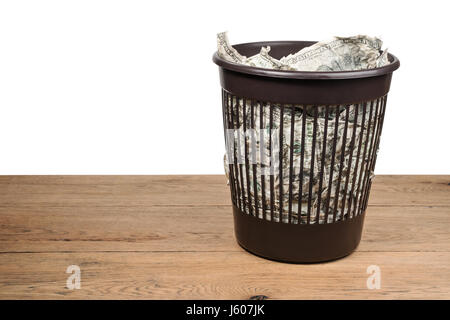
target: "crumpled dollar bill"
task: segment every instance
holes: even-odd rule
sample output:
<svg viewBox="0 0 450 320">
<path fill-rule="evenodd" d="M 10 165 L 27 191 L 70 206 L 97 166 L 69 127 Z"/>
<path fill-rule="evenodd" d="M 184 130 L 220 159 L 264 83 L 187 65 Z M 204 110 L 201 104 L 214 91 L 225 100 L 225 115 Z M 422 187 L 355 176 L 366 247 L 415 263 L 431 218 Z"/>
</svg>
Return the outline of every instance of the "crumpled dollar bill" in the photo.
<svg viewBox="0 0 450 320">
<path fill-rule="evenodd" d="M 270 47 L 262 47 L 260 53 L 250 57 L 246 57 L 238 53 L 229 43 L 226 32 L 222 32 L 217 35 L 218 52 L 219 56 L 228 61 L 255 67 L 280 70 L 307 71 L 344 71 L 368 69 L 379 67 L 389 64 L 387 57 L 387 50 L 381 51 L 382 42 L 379 38 L 360 35 L 349 37 L 335 37 L 328 41 L 318 42 L 295 53 L 289 55 L 280 59 L 276 59 L 270 56 Z"/>
<path fill-rule="evenodd" d="M 362 181 L 373 178 L 373 173 L 367 170 L 370 160 L 374 132 L 378 129 L 381 110 L 381 102 L 367 102 L 348 106 L 349 111 L 347 129 L 344 135 L 347 113 L 344 106 L 329 106 L 327 119 L 325 106 L 296 106 L 284 105 L 282 121 L 281 120 L 281 106 L 277 104 L 261 106 L 259 102 L 255 102 L 253 118 L 255 125 L 262 122 L 262 126 L 256 125 L 253 134 L 254 142 L 244 132 L 244 119 L 246 119 L 246 128 L 250 128 L 251 110 L 249 100 L 245 100 L 246 105 L 244 118 L 244 100 L 229 96 L 227 102 L 238 115 L 234 115 L 235 129 L 235 138 L 231 143 L 237 159 L 240 153 L 241 159 L 237 169 L 238 174 L 233 172 L 235 189 L 240 188 L 242 195 L 236 201 L 242 203 L 242 209 L 248 214 L 257 212 L 260 218 L 271 219 L 271 206 L 273 205 L 273 221 L 279 221 L 280 217 L 279 212 L 282 205 L 282 222 L 288 222 L 289 206 L 292 212 L 291 219 L 292 223 L 306 223 L 308 210 L 308 198 L 311 183 L 311 198 L 310 223 L 324 223 L 326 217 L 328 223 L 333 222 L 334 207 L 336 210 L 336 221 L 347 218 L 359 204 L 362 191 Z M 270 133 L 279 136 L 281 121 L 283 126 L 282 133 L 282 141 L 277 141 L 278 147 L 276 153 L 282 155 L 278 165 L 282 165 L 282 176 L 279 175 L 279 166 L 273 170 L 273 204 L 271 202 L 270 187 L 271 144 L 274 140 Z M 247 172 L 246 164 L 242 157 L 247 146 L 247 156 L 255 154 L 255 161 L 248 164 L 248 189 L 246 173 L 241 176 L 240 172 Z M 235 171 L 234 158 L 224 155 L 224 165 L 226 176 L 230 179 L 229 163 Z M 292 203 L 289 205 L 290 194 L 290 154 L 292 148 Z M 316 140 L 314 144 L 314 153 L 312 153 L 314 131 L 314 108 L 317 108 Z M 305 119 L 305 136 L 302 140 L 303 108 L 306 108 Z M 291 121 L 294 116 L 294 131 L 293 144 L 291 147 Z M 302 148 L 303 150 L 303 176 L 300 175 L 300 168 Z M 338 183 L 342 153 L 343 161 L 340 184 Z M 272 129 L 270 129 L 270 107 L 272 111 Z M 333 144 L 335 131 L 337 135 L 335 148 Z M 348 203 L 352 203 L 350 213 L 348 209 Z M 282 184 L 282 193 L 280 198 L 280 184 Z M 229 122 L 231 115 L 225 115 Z M 322 183 L 319 176 L 322 171 Z M 263 194 L 262 181 L 265 185 Z M 256 162 L 254 176 L 253 166 Z M 342 213 L 343 201 L 345 205 Z"/>
<path fill-rule="evenodd" d="M 326 106 L 284 106 L 281 120 L 281 105 L 274 103 L 271 107 L 255 102 L 253 115 L 256 144 L 249 143 L 248 137 L 239 143 L 233 142 L 233 147 L 243 154 L 245 145 L 250 153 L 256 148 L 256 156 L 255 177 L 253 173 L 253 165 L 249 164 L 248 189 L 246 175 L 234 175 L 235 188 L 243 185 L 242 196 L 235 201 L 243 203 L 242 209 L 247 213 L 258 212 L 260 218 L 270 220 L 273 205 L 273 217 L 275 221 L 288 222 L 288 212 L 291 208 L 293 223 L 306 223 L 308 211 L 308 197 L 311 196 L 310 223 L 332 222 L 334 208 L 336 208 L 336 222 L 351 214 L 347 211 L 341 212 L 343 205 L 352 202 L 352 207 L 359 206 L 362 190 L 356 187 L 352 190 L 353 180 L 358 186 L 360 181 L 373 178 L 373 172 L 360 169 L 368 166 L 370 153 L 363 150 L 368 150 L 373 146 L 367 144 L 373 140 L 373 132 L 378 129 L 380 113 L 376 114 L 375 103 L 367 102 L 348 106 L 348 120 L 346 133 L 344 135 L 347 112 L 345 106 L 328 106 L 328 117 L 326 117 Z M 380 67 L 389 63 L 386 50 L 381 51 L 382 43 L 380 39 L 360 35 L 352 37 L 335 37 L 331 40 L 317 43 L 280 59 L 276 59 L 270 56 L 270 47 L 262 47 L 260 53 L 250 57 L 246 57 L 240 54 L 229 44 L 226 33 L 219 33 L 217 37 L 219 56 L 228 61 L 255 67 L 280 70 L 309 71 L 338 71 L 359 70 Z M 279 144 L 281 158 L 282 176 L 278 175 L 278 168 L 272 176 L 274 185 L 273 204 L 270 200 L 270 175 L 263 173 L 271 154 L 270 138 L 261 138 L 261 132 L 269 132 L 280 129 L 281 121 L 283 125 L 283 139 Z M 250 120 L 250 101 L 229 96 L 226 104 L 233 107 L 239 120 L 235 127 L 240 134 L 238 140 L 245 136 L 243 132 L 244 109 L 246 118 Z M 300 166 L 293 166 L 292 179 L 292 190 L 289 189 L 291 176 L 290 167 L 291 148 L 293 150 L 292 163 L 300 164 L 302 151 L 304 158 L 302 176 Z M 312 155 L 313 133 L 315 112 L 317 112 L 316 138 Z M 224 165 L 227 179 L 230 175 L 228 157 L 224 156 Z M 291 122 L 294 116 L 294 130 L 293 145 L 291 146 Z M 346 181 L 338 181 L 340 169 Z M 336 146 L 333 151 L 334 132 L 337 132 Z M 303 120 L 305 124 L 305 136 L 301 137 Z M 246 163 L 238 165 L 246 173 Z M 343 156 L 343 168 L 339 169 L 341 156 Z M 271 108 L 272 130 L 269 124 Z M 262 180 L 266 184 L 262 195 Z M 250 123 L 246 123 L 246 128 L 251 128 Z M 319 173 L 323 172 L 322 183 Z M 282 206 L 282 216 L 278 215 Z M 290 203 L 290 191 L 293 197 Z M 373 113 L 370 115 L 371 103 Z M 368 127 L 372 120 L 372 128 Z M 280 184 L 282 191 L 280 196 Z"/>
</svg>

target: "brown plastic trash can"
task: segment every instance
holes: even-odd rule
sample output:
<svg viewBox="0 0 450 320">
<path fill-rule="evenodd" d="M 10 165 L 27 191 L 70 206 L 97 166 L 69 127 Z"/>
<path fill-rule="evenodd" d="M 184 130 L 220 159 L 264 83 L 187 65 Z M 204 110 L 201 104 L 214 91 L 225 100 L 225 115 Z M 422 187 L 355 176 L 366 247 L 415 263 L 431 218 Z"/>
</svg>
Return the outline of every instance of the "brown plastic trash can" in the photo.
<svg viewBox="0 0 450 320">
<path fill-rule="evenodd" d="M 400 65 L 399 60 L 390 53 L 388 57 L 390 64 L 379 68 L 355 71 L 317 72 L 284 71 L 250 67 L 225 61 L 215 53 L 212 59 L 219 67 L 222 96 L 224 130 L 227 149 L 227 168 L 232 201 L 236 239 L 243 248 L 257 255 L 274 260 L 298 263 L 310 263 L 336 259 L 350 254 L 359 245 L 371 186 L 392 74 Z M 234 46 L 242 55 L 249 56 L 257 54 L 262 46 L 270 46 L 272 56 L 278 59 L 315 43 L 300 41 L 277 41 L 240 44 Z"/>
</svg>

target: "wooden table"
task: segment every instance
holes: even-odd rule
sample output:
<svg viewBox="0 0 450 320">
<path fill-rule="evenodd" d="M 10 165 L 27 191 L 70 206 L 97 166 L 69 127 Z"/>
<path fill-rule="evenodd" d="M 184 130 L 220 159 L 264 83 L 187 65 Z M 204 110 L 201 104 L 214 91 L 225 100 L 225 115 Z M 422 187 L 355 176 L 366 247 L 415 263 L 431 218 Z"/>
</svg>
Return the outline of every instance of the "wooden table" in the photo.
<svg viewBox="0 0 450 320">
<path fill-rule="evenodd" d="M 307 265 L 286 264 L 262 259 L 246 252 L 237 245 L 234 238 L 229 192 L 224 176 L 0 176 L 0 298 L 7 299 L 247 299 L 262 296 L 272 299 L 393 299 L 450 298 L 450 176 L 377 176 L 373 185 L 361 244 L 355 253 L 343 259 L 327 263 Z M 69 265 L 78 265 L 81 271 L 81 289 L 71 290 L 65 287 L 68 276 L 66 270 Z M 369 290 L 366 284 L 368 276 L 367 267 L 371 265 L 378 265 L 381 271 L 381 288 Z"/>
</svg>

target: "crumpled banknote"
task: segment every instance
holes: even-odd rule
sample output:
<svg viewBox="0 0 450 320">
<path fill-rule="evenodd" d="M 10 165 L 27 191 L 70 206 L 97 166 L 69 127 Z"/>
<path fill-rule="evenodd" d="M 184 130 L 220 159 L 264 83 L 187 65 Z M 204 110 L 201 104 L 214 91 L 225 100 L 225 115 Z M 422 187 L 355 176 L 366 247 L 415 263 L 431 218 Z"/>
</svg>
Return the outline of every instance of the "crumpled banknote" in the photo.
<svg viewBox="0 0 450 320">
<path fill-rule="evenodd" d="M 306 223 L 309 195 L 311 198 L 310 223 L 324 223 L 326 218 L 328 223 L 333 221 L 333 212 L 336 207 L 336 221 L 346 218 L 349 212 L 341 212 L 342 203 L 358 207 L 362 191 L 359 187 L 352 189 L 353 180 L 357 183 L 373 178 L 373 172 L 360 169 L 368 166 L 370 159 L 370 153 L 363 150 L 370 150 L 374 132 L 378 129 L 381 108 L 375 107 L 375 103 L 367 102 L 348 106 L 348 112 L 344 106 L 328 106 L 328 114 L 325 106 L 283 106 L 283 113 L 280 104 L 273 103 L 271 107 L 273 124 L 270 130 L 269 121 L 270 106 L 255 102 L 253 115 L 256 140 L 254 145 L 246 138 L 240 143 L 233 142 L 233 147 L 243 154 L 246 145 L 250 153 L 256 147 L 256 176 L 253 175 L 253 167 L 250 163 L 248 181 L 249 188 L 242 189 L 243 196 L 235 200 L 245 204 L 241 207 L 246 213 L 259 212 L 259 217 L 270 220 L 272 204 L 274 221 L 288 222 L 288 212 L 291 208 L 293 223 Z M 382 40 L 368 36 L 342 37 L 335 37 L 329 41 L 320 42 L 277 60 L 270 56 L 270 47 L 262 47 L 260 53 L 250 57 L 243 56 L 229 44 L 226 33 L 219 33 L 217 37 L 218 51 L 219 56 L 228 61 L 251 66 L 279 70 L 310 71 L 338 71 L 359 70 L 380 67 L 389 63 L 386 50 L 382 51 Z M 280 129 L 281 121 L 283 125 L 283 140 L 279 142 L 282 171 L 281 177 L 276 169 L 273 175 L 274 189 L 273 204 L 270 200 L 270 176 L 262 172 L 267 165 L 262 157 L 269 160 L 271 152 L 270 138 L 260 139 L 261 133 Z M 233 106 L 239 120 L 234 129 L 243 133 L 237 135 L 243 137 L 244 119 L 250 119 L 250 101 L 229 96 L 226 105 Z M 300 166 L 293 166 L 291 192 L 289 188 L 291 175 L 290 168 L 290 149 L 293 149 L 292 162 L 298 164 L 303 150 L 304 159 L 303 176 L 300 175 Z M 234 175 L 234 184 L 247 186 L 247 175 Z M 316 142 L 313 141 L 313 132 L 315 112 L 317 112 Z M 293 116 L 295 124 L 293 142 L 291 147 L 291 122 Z M 227 178 L 229 178 L 228 158 L 224 156 L 224 165 Z M 346 181 L 338 182 L 340 169 Z M 302 125 L 305 121 L 305 136 L 302 138 Z M 337 132 L 336 145 L 333 150 L 334 133 Z M 261 184 L 264 178 L 265 193 L 263 196 Z M 246 163 L 238 165 L 246 173 Z M 339 169 L 341 156 L 343 156 L 343 167 Z M 348 115 L 347 129 L 344 135 L 347 113 Z M 251 128 L 250 123 L 246 123 L 246 128 Z M 320 172 L 324 173 L 320 183 Z M 282 216 L 278 215 L 282 206 Z M 280 184 L 283 192 L 280 196 Z M 290 203 L 290 191 L 293 197 Z M 314 143 L 314 155 L 312 151 Z"/>
<path fill-rule="evenodd" d="M 254 143 L 244 132 L 244 119 L 246 119 L 246 128 L 250 128 L 251 110 L 249 100 L 245 100 L 246 105 L 244 118 L 244 100 L 229 96 L 226 103 L 234 108 L 234 112 L 238 112 L 238 116 L 234 115 L 235 128 L 234 139 L 231 143 L 233 152 L 242 157 L 237 171 L 247 172 L 246 164 L 243 160 L 246 145 L 248 159 L 254 153 L 255 159 L 248 167 L 248 190 L 246 174 L 234 174 L 235 189 L 240 188 L 242 195 L 236 201 L 242 203 L 242 209 L 247 213 L 257 212 L 260 218 L 271 219 L 270 171 L 271 148 L 274 141 L 273 137 L 279 137 L 280 126 L 283 122 L 282 141 L 278 141 L 276 153 L 282 155 L 277 164 L 282 166 L 282 176 L 279 175 L 279 166 L 273 170 L 273 221 L 279 221 L 280 206 L 282 206 L 282 222 L 288 222 L 288 212 L 291 205 L 291 223 L 306 223 L 308 210 L 308 198 L 311 183 L 311 198 L 310 223 L 324 223 L 327 216 L 327 223 L 333 222 L 333 212 L 336 207 L 336 221 L 346 218 L 359 206 L 362 191 L 362 181 L 373 178 L 373 172 L 367 170 L 370 160 L 374 134 L 380 125 L 381 101 L 349 105 L 347 130 L 344 135 L 347 113 L 344 106 L 329 106 L 327 119 L 324 105 L 317 107 L 316 139 L 314 143 L 314 153 L 312 153 L 314 137 L 314 106 L 296 106 L 284 105 L 282 121 L 281 120 L 281 106 L 276 104 L 261 106 L 259 102 L 254 103 L 254 123 L 263 125 L 256 125 L 253 133 Z M 233 156 L 224 155 L 224 165 L 226 176 L 230 179 L 229 164 L 235 165 Z M 290 196 L 290 154 L 293 149 L 292 160 L 292 203 L 289 205 Z M 306 108 L 305 121 L 305 136 L 302 140 L 303 108 Z M 291 121 L 294 116 L 294 129 L 293 144 L 291 147 Z M 300 168 L 302 148 L 303 150 L 303 176 L 300 175 Z M 341 157 L 343 157 L 340 183 L 338 183 Z M 272 129 L 270 129 L 270 107 L 272 111 Z M 253 163 L 257 163 L 254 176 L 253 172 Z M 333 143 L 335 133 L 337 138 L 335 147 Z M 280 202 L 280 184 L 282 184 L 282 193 Z M 348 203 L 352 204 L 350 213 L 348 209 Z M 322 183 L 319 176 L 322 171 Z M 230 115 L 225 115 L 230 122 Z M 264 179 L 264 196 L 262 185 Z M 342 213 L 343 203 L 346 204 Z M 270 136 L 271 131 L 274 136 Z"/>
<path fill-rule="evenodd" d="M 228 61 L 255 67 L 280 70 L 307 71 L 344 71 L 368 69 L 379 67 L 389 64 L 387 56 L 387 50 L 381 51 L 382 42 L 379 38 L 360 35 L 349 37 L 335 37 L 328 41 L 318 42 L 295 53 L 289 55 L 278 60 L 270 56 L 270 46 L 262 47 L 260 53 L 250 57 L 246 57 L 238 53 L 229 43 L 226 32 L 217 34 L 217 43 L 219 56 Z"/>
</svg>

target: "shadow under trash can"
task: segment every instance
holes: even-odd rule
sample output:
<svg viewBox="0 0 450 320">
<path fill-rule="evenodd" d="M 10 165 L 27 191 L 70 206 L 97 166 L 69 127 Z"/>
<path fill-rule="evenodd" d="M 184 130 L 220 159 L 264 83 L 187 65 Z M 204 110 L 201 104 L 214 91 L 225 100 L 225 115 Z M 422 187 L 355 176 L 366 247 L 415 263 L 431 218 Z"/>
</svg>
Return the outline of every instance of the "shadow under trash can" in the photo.
<svg viewBox="0 0 450 320">
<path fill-rule="evenodd" d="M 255 254 L 266 258 L 288 262 L 307 263 L 331 260 L 350 254 L 359 244 L 371 186 L 392 74 L 401 65 L 394 55 L 387 56 L 391 64 L 378 68 L 354 71 L 324 72 L 287 71 L 257 68 L 228 62 L 215 53 L 212 60 L 219 66 L 222 95 L 224 130 L 227 149 L 226 165 L 233 207 L 235 233 L 238 242 L 243 248 Z M 263 46 L 271 46 L 271 56 L 278 59 L 315 43 L 296 41 L 277 41 L 240 44 L 233 47 L 243 55 L 250 56 L 258 53 Z"/>
</svg>

